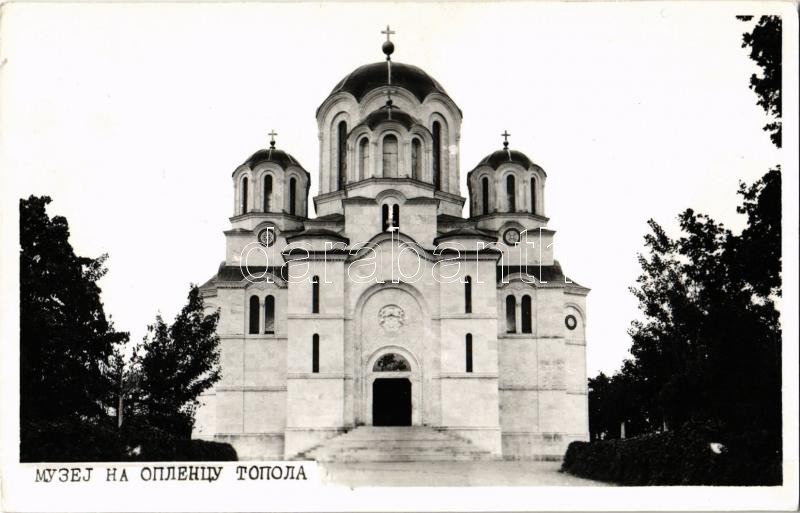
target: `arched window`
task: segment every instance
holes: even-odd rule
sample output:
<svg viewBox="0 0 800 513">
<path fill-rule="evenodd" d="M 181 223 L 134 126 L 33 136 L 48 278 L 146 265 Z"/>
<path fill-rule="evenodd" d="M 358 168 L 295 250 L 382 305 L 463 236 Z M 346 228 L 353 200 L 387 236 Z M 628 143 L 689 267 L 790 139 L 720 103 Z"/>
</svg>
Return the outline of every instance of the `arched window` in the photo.
<svg viewBox="0 0 800 513">
<path fill-rule="evenodd" d="M 290 179 L 289 186 L 289 213 L 292 215 L 296 215 L 297 210 L 296 207 L 296 188 L 297 182 L 294 177 Z"/>
<path fill-rule="evenodd" d="M 508 175 L 506 182 L 507 193 L 508 205 L 508 212 L 516 212 L 515 191 L 515 180 L 514 176 Z"/>
<path fill-rule="evenodd" d="M 472 342 L 473 342 L 471 334 L 467 334 L 465 342 L 466 364 L 466 372 L 469 373 L 473 372 L 473 346 Z"/>
<path fill-rule="evenodd" d="M 243 214 L 248 212 L 248 178 L 244 177 L 242 180 L 241 197 L 241 213 Z"/>
<path fill-rule="evenodd" d="M 405 358 L 397 354 L 391 353 L 382 356 L 376 361 L 373 367 L 373 372 L 397 372 L 410 371 L 411 367 Z"/>
<path fill-rule="evenodd" d="M 414 138 L 412 142 L 412 178 L 419 180 L 423 179 L 422 178 L 422 153 L 421 144 L 418 138 Z"/>
<path fill-rule="evenodd" d="M 482 214 L 489 214 L 489 181 L 488 177 L 483 177 L 481 181 L 482 206 Z"/>
<path fill-rule="evenodd" d="M 368 164 L 369 160 L 369 143 L 367 137 L 361 139 L 359 146 L 360 162 L 359 179 L 363 179 L 367 178 Z"/>
<path fill-rule="evenodd" d="M 398 204 L 389 205 L 391 204 L 386 203 L 381 207 L 382 223 L 382 231 L 388 231 L 392 228 L 399 228 L 400 214 L 400 208 Z"/>
<path fill-rule="evenodd" d="M 341 121 L 338 125 L 338 136 L 337 140 L 338 148 L 338 179 L 339 189 L 343 189 L 346 182 L 347 167 L 347 150 L 346 146 L 347 130 L 347 125 L 345 121 Z"/>
<path fill-rule="evenodd" d="M 264 308 L 264 315 L 265 319 L 264 334 L 275 334 L 275 303 L 273 295 L 267 295 L 265 299 Z"/>
<path fill-rule="evenodd" d="M 383 177 L 398 177 L 398 139 L 393 135 L 387 135 L 383 140 Z"/>
<path fill-rule="evenodd" d="M 432 172 L 433 184 L 436 190 L 441 189 L 441 170 L 442 166 L 441 159 L 441 125 L 438 121 L 434 121 L 432 128 L 433 145 L 432 150 L 433 167 Z"/>
<path fill-rule="evenodd" d="M 511 295 L 506 297 L 506 333 L 516 333 L 516 301 L 515 296 Z"/>
<path fill-rule="evenodd" d="M 467 276 L 464 282 L 465 306 L 465 313 L 472 313 L 472 286 L 471 277 Z"/>
<path fill-rule="evenodd" d="M 382 207 L 382 231 L 386 231 L 388 230 L 390 226 L 389 213 L 389 208 L 390 208 L 388 204 L 384 204 Z"/>
<path fill-rule="evenodd" d="M 319 373 L 320 362 L 319 353 L 319 334 L 314 334 L 312 338 L 312 373 Z"/>
<path fill-rule="evenodd" d="M 392 207 L 392 215 L 391 220 L 392 226 L 399 229 L 400 217 L 400 210 L 399 204 L 394 204 Z"/>
<path fill-rule="evenodd" d="M 263 212 L 269 212 L 271 204 L 271 197 L 273 186 L 273 180 L 271 175 L 265 175 L 263 185 Z"/>
<path fill-rule="evenodd" d="M 249 334 L 259 334 L 259 299 L 256 295 L 252 295 L 249 300 Z"/>
<path fill-rule="evenodd" d="M 532 316 L 531 297 L 528 295 L 523 295 L 521 305 L 521 329 L 523 333 L 532 333 Z"/>
<path fill-rule="evenodd" d="M 319 294 L 320 290 L 319 289 L 320 285 L 318 276 L 314 276 L 312 279 L 312 313 L 319 313 Z"/>
</svg>

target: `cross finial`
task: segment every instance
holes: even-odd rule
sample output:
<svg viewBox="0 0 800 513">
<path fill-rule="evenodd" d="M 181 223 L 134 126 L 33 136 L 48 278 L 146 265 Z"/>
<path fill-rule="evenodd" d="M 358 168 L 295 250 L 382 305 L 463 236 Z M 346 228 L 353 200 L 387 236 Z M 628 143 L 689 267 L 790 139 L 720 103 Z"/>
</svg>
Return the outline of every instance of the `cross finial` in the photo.
<svg viewBox="0 0 800 513">
<path fill-rule="evenodd" d="M 390 67 L 391 55 L 394 51 L 394 45 L 390 38 L 391 35 L 396 33 L 392 31 L 389 25 L 387 25 L 385 30 L 381 31 L 381 33 L 386 35 L 387 40 L 383 43 L 382 48 L 383 53 L 386 55 L 386 59 Z"/>
<path fill-rule="evenodd" d="M 511 134 L 508 133 L 507 130 L 503 130 L 505 131 L 501 134 L 500 134 L 503 138 L 504 136 L 504 149 L 508 148 L 508 138 Z"/>
<path fill-rule="evenodd" d="M 387 38 L 387 42 L 390 42 L 390 36 L 395 34 L 396 32 L 391 30 L 390 26 L 388 25 L 387 25 L 385 30 L 381 31 L 381 34 L 385 34 Z"/>
<path fill-rule="evenodd" d="M 275 136 L 279 134 L 273 129 L 267 134 L 270 136 L 270 146 L 271 148 L 275 148 Z"/>
</svg>

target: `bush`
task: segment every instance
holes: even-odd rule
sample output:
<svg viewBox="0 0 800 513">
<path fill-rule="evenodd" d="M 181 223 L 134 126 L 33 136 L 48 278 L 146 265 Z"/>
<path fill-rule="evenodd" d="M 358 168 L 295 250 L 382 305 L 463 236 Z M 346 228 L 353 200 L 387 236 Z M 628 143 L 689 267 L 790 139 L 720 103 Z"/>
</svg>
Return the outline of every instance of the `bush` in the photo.
<svg viewBox="0 0 800 513">
<path fill-rule="evenodd" d="M 751 485 L 768 486 L 782 484 L 782 463 L 781 444 L 779 439 L 766 433 L 725 433 L 717 425 L 692 423 L 670 432 L 644 435 L 627 439 L 589 442 L 572 442 L 567 449 L 561 469 L 578 476 L 625 485 L 719 485 L 732 486 Z M 717 455 L 709 445 L 714 442 L 724 444 L 724 450 Z"/>
<path fill-rule="evenodd" d="M 161 439 L 159 444 L 145 444 L 136 460 L 141 461 L 236 461 L 238 456 L 231 444 L 192 439 L 173 439 L 169 441 Z"/>
<path fill-rule="evenodd" d="M 146 461 L 237 461 L 236 451 L 230 444 L 176 437 L 166 432 L 145 424 L 125 423 L 122 429 L 117 429 L 113 418 L 99 422 L 75 420 L 54 423 L 21 423 L 20 462 L 95 462 Z"/>
<path fill-rule="evenodd" d="M 83 422 L 76 418 L 75 420 L 47 423 L 30 423 L 22 422 L 20 426 L 20 462 L 84 462 L 123 461 L 122 456 L 126 453 L 124 440 L 109 426 L 89 421 Z"/>
</svg>

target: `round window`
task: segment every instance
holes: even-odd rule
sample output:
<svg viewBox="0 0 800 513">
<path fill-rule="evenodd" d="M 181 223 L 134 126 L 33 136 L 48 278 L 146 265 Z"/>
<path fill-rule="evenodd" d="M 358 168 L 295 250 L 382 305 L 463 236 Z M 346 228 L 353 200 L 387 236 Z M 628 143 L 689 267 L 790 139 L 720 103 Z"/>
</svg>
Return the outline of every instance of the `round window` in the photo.
<svg viewBox="0 0 800 513">
<path fill-rule="evenodd" d="M 512 246 L 516 245 L 520 240 L 520 233 L 516 228 L 511 228 L 506 230 L 503 237 L 504 241 L 507 245 Z"/>
<path fill-rule="evenodd" d="M 577 326 L 577 320 L 575 316 L 570 314 L 565 317 L 565 323 L 566 327 L 570 330 L 574 330 Z"/>
<path fill-rule="evenodd" d="M 275 242 L 275 231 L 273 227 L 268 227 L 260 232 L 258 235 L 258 239 L 261 245 L 266 246 L 272 246 Z"/>
</svg>

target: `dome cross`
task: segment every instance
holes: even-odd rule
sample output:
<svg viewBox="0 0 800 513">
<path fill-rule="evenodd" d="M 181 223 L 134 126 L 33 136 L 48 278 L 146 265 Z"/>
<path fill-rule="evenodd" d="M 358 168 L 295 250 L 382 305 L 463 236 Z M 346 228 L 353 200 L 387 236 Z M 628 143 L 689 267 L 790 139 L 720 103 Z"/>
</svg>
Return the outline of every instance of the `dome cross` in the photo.
<svg viewBox="0 0 800 513">
<path fill-rule="evenodd" d="M 381 34 L 385 34 L 387 38 L 387 42 L 391 42 L 390 37 L 392 35 L 396 34 L 396 32 L 391 30 L 390 26 L 388 25 L 387 25 L 385 30 L 381 30 Z"/>
<path fill-rule="evenodd" d="M 501 134 L 500 134 L 503 138 L 504 136 L 504 149 L 508 148 L 509 143 L 508 142 L 508 138 L 511 134 L 508 133 L 507 130 L 503 130 L 505 131 Z"/>
<path fill-rule="evenodd" d="M 383 53 L 386 55 L 387 64 L 389 65 L 389 71 L 391 64 L 391 55 L 394 51 L 394 44 L 389 37 L 397 32 L 391 30 L 389 25 L 387 25 L 386 30 L 381 31 L 381 33 L 386 35 L 387 40 L 383 43 L 382 48 Z"/>
<path fill-rule="evenodd" d="M 275 148 L 275 136 L 279 134 L 273 129 L 267 134 L 270 136 L 270 146 L 271 148 Z"/>
</svg>

